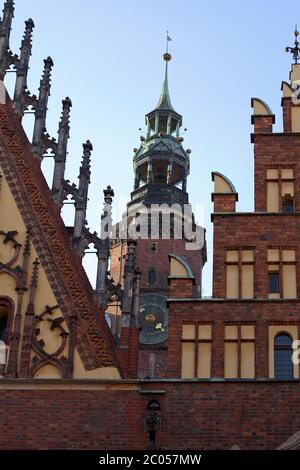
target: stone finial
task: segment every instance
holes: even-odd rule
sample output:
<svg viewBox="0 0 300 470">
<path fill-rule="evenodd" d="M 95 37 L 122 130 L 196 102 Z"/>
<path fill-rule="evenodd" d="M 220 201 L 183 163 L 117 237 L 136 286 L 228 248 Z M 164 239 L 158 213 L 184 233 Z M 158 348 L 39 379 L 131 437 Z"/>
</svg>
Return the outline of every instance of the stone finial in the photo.
<svg viewBox="0 0 300 470">
<path fill-rule="evenodd" d="M 109 236 L 111 230 L 112 224 L 112 206 L 114 194 L 114 192 L 110 185 L 103 191 L 104 195 L 104 203 L 103 212 L 101 216 L 101 238 L 102 240 L 106 240 Z"/>
<path fill-rule="evenodd" d="M 31 251 L 30 238 L 30 232 L 27 232 L 26 234 L 26 238 L 24 246 L 24 256 L 29 256 Z"/>
<path fill-rule="evenodd" d="M 35 26 L 34 22 L 31 18 L 26 21 L 25 22 L 25 29 L 24 36 L 22 42 L 22 46 L 29 45 L 31 44 L 32 40 L 32 36 L 33 30 Z"/>
<path fill-rule="evenodd" d="M 103 192 L 105 197 L 104 196 L 104 200 L 105 204 L 107 204 L 111 205 L 113 201 L 114 194 L 114 190 L 110 187 L 112 186 L 107 186 L 107 190 L 106 188 Z"/>
<path fill-rule="evenodd" d="M 39 267 L 40 263 L 39 263 L 38 259 L 36 259 L 33 264 L 33 270 L 32 274 L 31 283 L 30 285 L 31 289 L 37 288 L 38 284 L 38 275 Z"/>
<path fill-rule="evenodd" d="M 10 0 L 7 0 L 4 5 L 2 22 L 0 20 L 0 72 L 2 77 L 4 77 L 6 71 L 7 65 L 7 58 L 9 50 L 10 44 L 10 35 L 12 22 L 14 15 L 14 1 Z"/>
<path fill-rule="evenodd" d="M 4 5 L 3 14 L 4 12 L 3 19 L 4 20 L 6 14 L 13 12 L 14 12 L 14 2 L 15 4 L 14 0 L 6 0 L 5 4 Z"/>
<path fill-rule="evenodd" d="M 32 33 L 35 26 L 33 21 L 34 20 L 30 19 L 25 22 L 25 30 L 20 50 L 20 58 L 17 65 L 17 74 L 15 88 L 14 99 L 14 103 L 15 109 L 18 114 L 22 118 L 26 106 L 25 101 L 27 85 L 27 79 L 29 67 L 29 62 L 31 54 L 32 48 Z"/>
<path fill-rule="evenodd" d="M 67 141 L 69 137 L 70 125 L 70 115 L 72 104 L 72 102 L 69 97 L 66 97 L 62 102 L 62 112 L 60 121 L 59 125 L 58 136 L 58 153 L 57 157 L 62 157 L 61 153 L 66 151 Z M 65 160 L 66 155 L 63 155 L 63 156 Z"/>
<path fill-rule="evenodd" d="M 89 140 L 87 142 L 83 144 L 83 153 L 82 168 L 85 169 L 90 169 L 91 155 L 91 154 L 93 150 L 93 146 Z"/>
<path fill-rule="evenodd" d="M 52 69 L 54 65 L 52 58 L 49 56 L 48 58 L 44 59 L 44 66 L 43 73 L 41 81 L 41 85 L 48 86 L 50 89 L 51 81 L 51 75 Z"/>
<path fill-rule="evenodd" d="M 91 154 L 93 150 L 93 146 L 89 140 L 83 144 L 83 157 L 80 169 L 79 181 L 78 194 L 78 202 L 84 199 L 85 203 L 85 208 L 87 205 L 88 187 L 90 183 L 91 167 Z"/>
<path fill-rule="evenodd" d="M 12 0 L 8 0 L 4 3 L 3 14 L 3 18 L 1 24 L 1 26 L 5 28 L 7 30 L 6 32 L 8 37 L 9 37 L 12 21 L 12 20 L 14 17 L 14 9 L 15 11 L 14 1 Z"/>
<path fill-rule="evenodd" d="M 104 195 L 104 207 L 103 212 L 101 216 L 101 243 L 97 251 L 98 261 L 97 277 L 96 286 L 96 294 L 98 301 L 100 307 L 104 309 L 107 307 L 108 291 L 108 285 L 107 281 L 110 251 L 110 241 L 109 237 L 112 224 L 112 219 L 111 215 L 112 211 L 111 208 L 113 200 L 114 192 L 110 185 L 103 191 Z"/>
<path fill-rule="evenodd" d="M 34 154 L 41 162 L 43 158 L 42 149 L 43 138 L 45 131 L 46 122 L 46 118 L 48 103 L 48 99 L 50 94 L 51 82 L 51 74 L 53 63 L 51 57 L 44 60 L 44 66 L 42 78 L 40 83 L 38 103 L 35 112 L 35 121 L 32 145 Z"/>
<path fill-rule="evenodd" d="M 68 97 L 67 97 L 63 100 L 62 101 L 63 108 L 62 110 L 61 123 L 65 125 L 69 123 L 69 119 L 70 109 L 72 106 L 72 102 L 70 98 Z"/>
<path fill-rule="evenodd" d="M 72 103 L 69 97 L 66 97 L 62 102 L 62 112 L 60 121 L 59 125 L 58 136 L 57 151 L 54 158 L 55 160 L 52 188 L 52 193 L 54 201 L 61 207 L 63 203 L 63 187 L 65 171 L 67 152 L 67 146 L 69 137 L 70 127 L 70 112 L 72 105 Z"/>
</svg>

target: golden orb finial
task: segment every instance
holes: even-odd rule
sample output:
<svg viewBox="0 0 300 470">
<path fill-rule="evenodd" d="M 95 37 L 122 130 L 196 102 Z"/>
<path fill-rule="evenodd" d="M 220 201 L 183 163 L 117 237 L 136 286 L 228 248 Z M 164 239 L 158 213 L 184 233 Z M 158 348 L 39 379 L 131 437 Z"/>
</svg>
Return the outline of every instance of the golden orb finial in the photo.
<svg viewBox="0 0 300 470">
<path fill-rule="evenodd" d="M 168 62 L 172 60 L 172 58 L 171 54 L 167 52 L 167 54 L 166 52 L 163 56 L 163 60 L 167 62 Z"/>
</svg>

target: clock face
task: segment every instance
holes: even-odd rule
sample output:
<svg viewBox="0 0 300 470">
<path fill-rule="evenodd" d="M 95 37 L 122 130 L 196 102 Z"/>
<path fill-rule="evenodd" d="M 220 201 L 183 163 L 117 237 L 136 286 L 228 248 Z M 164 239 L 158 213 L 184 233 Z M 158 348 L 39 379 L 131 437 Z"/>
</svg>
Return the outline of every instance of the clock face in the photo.
<svg viewBox="0 0 300 470">
<path fill-rule="evenodd" d="M 159 344 L 167 340 L 168 334 L 168 312 L 165 297 L 154 294 L 148 294 L 140 296 L 139 319 L 139 324 L 141 329 L 140 338 L 140 343 L 146 345 Z"/>
</svg>

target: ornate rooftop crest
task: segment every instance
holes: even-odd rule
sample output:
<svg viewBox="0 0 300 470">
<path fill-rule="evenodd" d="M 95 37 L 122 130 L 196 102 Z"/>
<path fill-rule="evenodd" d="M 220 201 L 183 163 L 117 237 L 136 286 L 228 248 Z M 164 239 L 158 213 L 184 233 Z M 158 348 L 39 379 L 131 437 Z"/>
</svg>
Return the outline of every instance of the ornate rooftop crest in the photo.
<svg viewBox="0 0 300 470">
<path fill-rule="evenodd" d="M 294 64 L 298 64 L 298 62 L 300 59 L 300 50 L 298 38 L 299 34 L 299 32 L 296 24 L 295 28 L 294 35 L 295 38 L 294 47 L 286 47 L 285 51 L 288 52 L 292 53 L 293 55 Z"/>
</svg>

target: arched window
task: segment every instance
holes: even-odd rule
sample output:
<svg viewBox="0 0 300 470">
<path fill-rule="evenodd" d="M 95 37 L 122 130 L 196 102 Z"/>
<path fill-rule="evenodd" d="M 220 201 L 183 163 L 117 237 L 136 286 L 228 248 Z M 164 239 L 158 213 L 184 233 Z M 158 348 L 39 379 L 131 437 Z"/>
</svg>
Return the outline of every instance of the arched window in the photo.
<svg viewBox="0 0 300 470">
<path fill-rule="evenodd" d="M 0 304 L 0 341 L 1 341 L 5 342 L 7 338 L 7 330 L 8 318 L 9 312 L 7 306 L 3 305 Z"/>
<path fill-rule="evenodd" d="M 149 269 L 148 276 L 148 284 L 152 284 L 152 285 L 156 283 L 157 278 L 156 274 L 156 270 L 155 269 L 151 269 L 150 271 Z"/>
<path fill-rule="evenodd" d="M 292 339 L 287 333 L 281 333 L 275 337 L 274 344 L 274 373 L 275 379 L 282 380 L 294 379 L 292 356 L 293 352 L 292 347 Z"/>
</svg>

